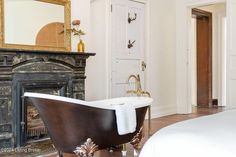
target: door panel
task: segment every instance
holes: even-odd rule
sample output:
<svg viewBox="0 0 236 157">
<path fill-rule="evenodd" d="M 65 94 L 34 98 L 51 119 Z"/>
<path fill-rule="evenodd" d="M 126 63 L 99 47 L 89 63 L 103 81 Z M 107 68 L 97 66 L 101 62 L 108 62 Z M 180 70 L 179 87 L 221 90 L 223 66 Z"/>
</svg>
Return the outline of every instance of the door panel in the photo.
<svg viewBox="0 0 236 157">
<path fill-rule="evenodd" d="M 136 75 L 139 74 L 141 79 L 142 86 L 144 86 L 144 71 L 142 71 L 141 64 L 144 59 L 144 4 L 129 1 L 117 0 L 112 0 L 112 4 L 111 23 L 111 33 L 112 45 L 111 49 L 112 63 L 111 71 L 112 69 L 111 93 L 111 97 L 126 96 L 126 91 L 129 89 L 135 89 L 135 84 L 133 79 L 130 85 L 127 84 L 128 77 L 132 74 Z M 135 17 L 135 13 L 137 18 L 130 23 L 128 23 L 128 16 L 130 15 L 131 19 Z M 132 47 L 128 48 L 129 41 L 131 42 L 135 41 Z"/>
<path fill-rule="evenodd" d="M 197 38 L 197 104 L 198 106 L 207 107 L 211 106 L 212 102 L 212 13 L 197 9 L 193 9 L 193 14 L 196 15 L 196 19 L 197 27 L 196 25 L 197 34 L 196 32 Z"/>
<path fill-rule="evenodd" d="M 114 97 L 119 96 L 126 96 L 126 91 L 130 89 L 135 89 L 135 82 L 134 80 L 130 80 L 130 84 L 128 86 L 127 81 L 127 80 L 130 74 L 135 74 L 135 75 L 140 73 L 140 62 L 139 60 L 123 59 L 116 59 L 115 67 L 116 71 L 113 73 L 112 80 L 113 85 L 112 89 L 113 93 L 112 94 Z M 143 78 L 140 79 L 143 80 Z"/>
<path fill-rule="evenodd" d="M 209 36 L 209 18 L 207 17 L 199 17 L 201 18 L 197 18 L 197 102 L 198 106 L 208 106 L 209 104 L 209 91 L 210 87 L 209 82 L 209 58 L 209 48 L 208 44 Z"/>
<path fill-rule="evenodd" d="M 126 21 L 126 17 L 127 9 L 126 3 L 124 1 L 120 1 L 114 0 L 113 4 L 112 5 L 111 21 L 112 21 L 111 25 L 112 35 L 112 43 L 111 41 L 112 53 L 115 54 L 117 56 L 122 56 L 126 54 L 127 53 L 126 44 L 126 30 L 127 32 L 126 23 L 123 21 Z"/>
</svg>

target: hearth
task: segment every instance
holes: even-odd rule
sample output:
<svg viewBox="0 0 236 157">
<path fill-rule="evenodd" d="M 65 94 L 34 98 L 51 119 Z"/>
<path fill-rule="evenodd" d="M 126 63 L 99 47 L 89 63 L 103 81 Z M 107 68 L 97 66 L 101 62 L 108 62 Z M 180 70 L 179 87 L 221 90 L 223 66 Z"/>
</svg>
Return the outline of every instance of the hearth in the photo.
<svg viewBox="0 0 236 157">
<path fill-rule="evenodd" d="M 87 53 L 81 54 L 69 52 L 63 52 L 57 53 L 48 51 L 36 51 L 4 49 L 0 49 L 0 127 L 0 148 L 7 148 L 23 146 L 28 142 L 33 142 L 46 139 L 49 137 L 46 129 L 36 109 L 31 105 L 25 106 L 22 96 L 25 92 L 33 92 L 46 93 L 81 99 L 85 97 L 84 93 L 85 85 L 84 87 L 85 74 L 86 60 L 89 56 L 96 55 L 92 53 Z"/>
</svg>

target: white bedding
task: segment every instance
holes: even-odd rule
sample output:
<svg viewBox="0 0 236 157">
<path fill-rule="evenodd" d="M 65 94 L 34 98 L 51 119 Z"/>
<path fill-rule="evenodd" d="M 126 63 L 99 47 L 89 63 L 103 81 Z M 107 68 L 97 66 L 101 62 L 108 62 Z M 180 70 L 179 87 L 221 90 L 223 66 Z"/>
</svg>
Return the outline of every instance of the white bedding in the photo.
<svg viewBox="0 0 236 157">
<path fill-rule="evenodd" d="M 234 110 L 229 110 L 219 113 L 212 115 L 197 118 L 180 122 L 174 124 L 164 128 L 154 134 L 145 144 L 141 152 L 139 157 L 236 157 L 236 109 L 232 109 Z"/>
</svg>

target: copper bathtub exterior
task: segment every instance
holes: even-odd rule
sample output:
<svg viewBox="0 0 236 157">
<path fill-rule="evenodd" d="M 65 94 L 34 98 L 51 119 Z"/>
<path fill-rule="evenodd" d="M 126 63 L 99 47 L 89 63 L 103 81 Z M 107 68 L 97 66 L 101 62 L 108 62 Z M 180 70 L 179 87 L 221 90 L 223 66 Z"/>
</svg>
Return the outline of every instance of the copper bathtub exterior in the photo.
<svg viewBox="0 0 236 157">
<path fill-rule="evenodd" d="M 91 138 L 93 142 L 97 145 L 99 150 L 122 144 L 130 142 L 133 138 L 139 131 L 143 125 L 143 124 L 148 106 L 141 107 L 136 109 L 137 124 L 136 131 L 132 133 L 125 135 L 119 135 L 117 131 L 117 126 L 116 121 L 115 110 L 104 109 L 72 103 L 49 99 L 42 98 L 28 97 L 26 96 L 24 101 L 26 104 L 31 104 L 35 105 L 44 123 L 48 130 L 51 139 L 54 145 L 58 151 L 65 153 L 73 153 L 76 147 L 81 145 L 85 143 L 88 138 Z"/>
</svg>

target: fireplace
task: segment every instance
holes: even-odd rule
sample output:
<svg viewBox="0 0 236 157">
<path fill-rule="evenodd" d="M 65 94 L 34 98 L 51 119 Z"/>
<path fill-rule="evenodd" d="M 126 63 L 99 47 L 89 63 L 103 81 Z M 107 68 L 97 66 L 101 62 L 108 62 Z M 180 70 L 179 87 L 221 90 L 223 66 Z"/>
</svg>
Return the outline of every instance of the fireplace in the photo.
<svg viewBox="0 0 236 157">
<path fill-rule="evenodd" d="M 91 56 L 96 54 L 90 53 L 79 54 L 77 53 L 65 52 L 55 53 L 55 52 L 19 50 L 4 49 L 0 49 L 0 109 L 0 148 L 9 148 L 23 146 L 29 142 L 35 142 L 39 140 L 44 140 L 49 138 L 48 132 L 43 123 L 34 106 L 32 105 L 25 106 L 22 96 L 25 92 L 34 92 L 45 93 L 69 97 L 81 99 L 84 99 L 85 95 L 85 87 L 84 82 L 86 77 L 85 76 L 86 59 Z"/>
<path fill-rule="evenodd" d="M 18 76 L 16 77 L 21 78 L 21 79 L 17 81 L 16 86 L 16 90 L 20 91 L 18 95 L 15 97 L 18 97 L 19 103 L 20 104 L 19 108 L 16 108 L 16 111 L 21 111 L 16 114 L 16 122 L 17 120 L 16 127 L 18 131 L 18 132 L 15 133 L 19 135 L 18 142 L 21 146 L 25 144 L 26 143 L 35 142 L 45 140 L 49 138 L 47 130 L 44 125 L 41 118 L 38 113 L 37 109 L 32 105 L 30 104 L 26 105 L 21 97 L 22 96 L 24 92 L 33 92 L 49 94 L 64 96 L 66 96 L 68 88 L 69 88 L 68 83 L 70 79 L 70 75 L 65 75 L 69 78 L 62 77 L 64 78 L 59 78 L 64 75 L 59 73 L 54 80 L 52 79 L 50 80 L 46 79 L 42 80 L 41 81 L 37 74 L 31 74 L 29 78 L 26 76 L 21 76 L 23 77 Z M 46 75 L 45 78 L 47 78 Z"/>
</svg>

